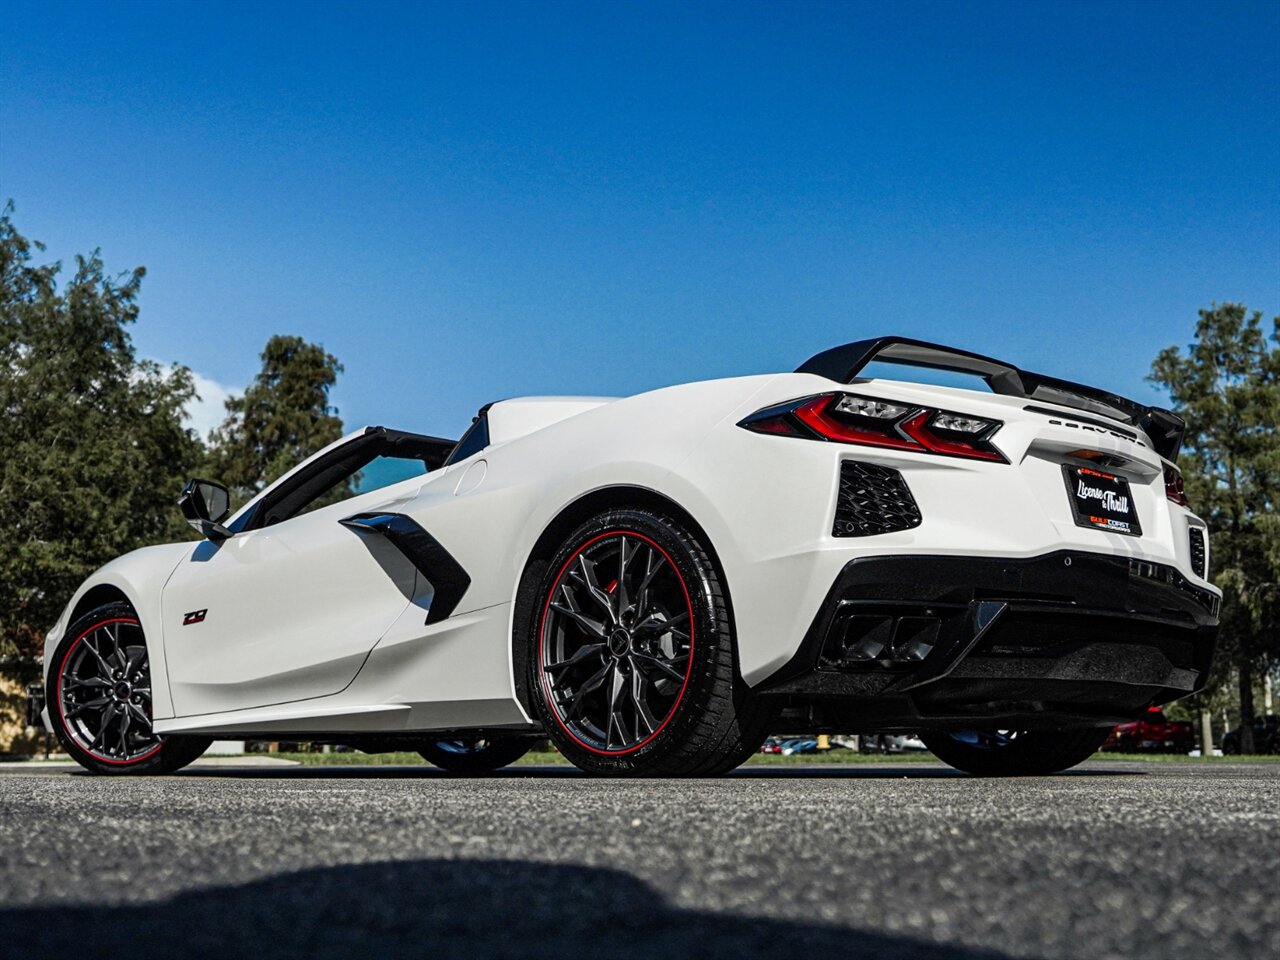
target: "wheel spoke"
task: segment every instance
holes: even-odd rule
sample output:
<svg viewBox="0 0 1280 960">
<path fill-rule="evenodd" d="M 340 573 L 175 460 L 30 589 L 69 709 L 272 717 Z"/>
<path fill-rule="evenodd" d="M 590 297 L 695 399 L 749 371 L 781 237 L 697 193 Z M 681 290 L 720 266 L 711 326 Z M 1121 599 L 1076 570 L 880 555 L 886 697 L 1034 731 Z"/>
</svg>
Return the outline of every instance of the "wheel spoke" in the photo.
<svg viewBox="0 0 1280 960">
<path fill-rule="evenodd" d="M 626 583 L 629 560 L 628 553 L 628 538 L 624 536 L 619 541 L 619 564 L 616 589 L 615 593 L 618 615 L 621 616 L 621 612 L 630 606 L 628 590 Z"/>
<path fill-rule="evenodd" d="M 627 685 L 627 680 L 624 674 L 620 663 L 615 663 L 611 677 L 608 706 L 610 717 L 610 728 L 616 727 L 621 737 L 621 742 L 625 744 L 628 735 L 623 725 L 621 710 L 622 701 L 621 696 Z M 607 743 L 613 742 L 607 737 Z"/>
<path fill-rule="evenodd" d="M 663 660 L 656 657 L 640 653 L 634 653 L 633 656 L 636 661 L 656 668 L 670 679 L 672 679 L 679 683 L 684 683 L 685 675 L 679 672 Z M 688 659 L 686 657 L 681 657 L 676 660 Z"/>
<path fill-rule="evenodd" d="M 645 570 L 641 581 L 636 590 L 636 606 L 642 610 L 647 608 L 647 593 L 654 578 L 666 561 L 652 546 L 646 544 L 646 552 Z"/>
<path fill-rule="evenodd" d="M 81 702 L 64 711 L 64 716 L 68 719 L 73 719 L 90 710 L 98 710 L 110 703 L 112 698 L 109 696 L 103 696 L 93 700 Z"/>
<path fill-rule="evenodd" d="M 595 564 L 584 555 L 579 554 L 577 569 L 570 572 L 576 576 L 586 589 L 588 594 L 606 614 L 610 625 L 616 625 L 617 617 L 612 598 L 600 585 L 595 570 Z"/>
<path fill-rule="evenodd" d="M 128 677 L 132 678 L 146 662 L 146 648 L 143 646 L 135 646 L 127 648 L 128 655 L 125 667 L 125 672 Z"/>
<path fill-rule="evenodd" d="M 580 647 L 567 659 L 556 663 L 545 665 L 544 670 L 548 673 L 557 673 L 591 658 L 602 655 L 607 648 L 605 643 L 596 643 L 594 644 L 586 644 Z"/>
<path fill-rule="evenodd" d="M 110 689 L 113 685 L 109 679 L 98 677 L 78 678 L 69 676 L 64 678 L 63 683 L 64 689 L 88 688 L 105 688 Z"/>
<path fill-rule="evenodd" d="M 600 688 L 604 683 L 612 667 L 612 663 L 608 663 L 603 666 L 585 682 L 570 697 L 568 718 L 572 719 L 578 716 L 585 705 L 586 696 Z"/>
<path fill-rule="evenodd" d="M 655 612 L 644 619 L 633 628 L 633 632 L 638 632 L 642 630 L 660 629 L 664 631 L 678 632 L 674 630 L 675 625 L 688 620 L 688 613 L 684 612 L 668 619 L 658 619 L 659 613 Z M 688 632 L 680 631 L 686 636 Z"/>
<path fill-rule="evenodd" d="M 117 725 L 119 734 L 121 757 L 127 757 L 129 753 L 128 737 L 132 721 L 132 716 L 127 704 L 123 708 L 118 710 L 118 715 L 120 719 Z"/>
<path fill-rule="evenodd" d="M 630 691 L 630 697 L 636 717 L 636 731 L 637 737 L 654 733 L 657 728 L 658 722 L 647 705 L 647 692 L 646 688 L 652 686 L 641 670 L 634 666 L 634 660 L 631 674 Z M 640 728 L 642 723 L 645 729 L 642 735 Z"/>
<path fill-rule="evenodd" d="M 138 704 L 128 703 L 125 708 L 133 717 L 146 731 L 147 736 L 151 736 L 153 732 L 150 719 Z"/>
<path fill-rule="evenodd" d="M 573 620 L 583 631 L 601 640 L 605 638 L 605 627 L 603 623 L 593 620 L 582 613 L 563 604 L 552 603 L 549 608 Z"/>
<path fill-rule="evenodd" d="M 103 656 L 98 648 L 90 641 L 90 637 L 86 636 L 83 641 L 83 645 L 92 655 L 97 664 L 102 676 L 109 680 L 113 672 L 111 667 Z"/>
<path fill-rule="evenodd" d="M 90 744 L 90 750 L 101 747 L 105 750 L 105 736 L 110 727 L 116 713 L 116 702 L 113 700 L 108 702 L 100 719 L 99 727 Z"/>
</svg>

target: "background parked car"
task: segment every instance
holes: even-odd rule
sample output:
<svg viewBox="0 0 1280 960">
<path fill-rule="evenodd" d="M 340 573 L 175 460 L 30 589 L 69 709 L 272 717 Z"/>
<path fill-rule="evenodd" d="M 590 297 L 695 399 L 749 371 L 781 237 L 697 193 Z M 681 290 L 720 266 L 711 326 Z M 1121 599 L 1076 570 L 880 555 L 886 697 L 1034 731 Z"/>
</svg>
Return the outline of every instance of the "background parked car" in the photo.
<svg viewBox="0 0 1280 960">
<path fill-rule="evenodd" d="M 813 753 L 817 752 L 818 744 L 817 739 L 807 738 L 798 738 L 785 744 L 782 749 L 782 755 L 787 756 L 802 754 Z"/>
<path fill-rule="evenodd" d="M 1188 753 L 1198 745 L 1193 723 L 1182 721 L 1169 721 L 1160 707 L 1151 707 L 1141 719 L 1118 725 L 1112 731 L 1100 749 L 1104 751 Z"/>
<path fill-rule="evenodd" d="M 1267 754 L 1280 754 L 1280 715 L 1274 714 L 1255 717 L 1253 725 L 1254 746 L 1255 752 Z M 1224 734 L 1221 745 L 1224 755 L 1240 754 L 1240 736 L 1241 730 L 1237 728 Z"/>
<path fill-rule="evenodd" d="M 890 734 L 864 736 L 860 738 L 860 751 L 864 753 L 872 753 L 891 754 L 915 752 L 924 752 L 928 749 L 922 741 L 914 735 Z"/>
</svg>

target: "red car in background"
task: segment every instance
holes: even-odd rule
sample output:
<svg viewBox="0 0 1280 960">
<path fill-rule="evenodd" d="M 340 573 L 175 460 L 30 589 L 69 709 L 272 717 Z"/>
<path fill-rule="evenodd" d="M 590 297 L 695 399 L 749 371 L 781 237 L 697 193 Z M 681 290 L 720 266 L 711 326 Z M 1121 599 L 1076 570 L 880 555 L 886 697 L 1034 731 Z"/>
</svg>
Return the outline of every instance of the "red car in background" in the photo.
<svg viewBox="0 0 1280 960">
<path fill-rule="evenodd" d="M 1197 747 L 1196 738 L 1193 724 L 1185 721 L 1169 721 L 1160 707 L 1150 707 L 1141 719 L 1115 726 L 1101 747 L 1102 751 L 1188 753 Z"/>
</svg>

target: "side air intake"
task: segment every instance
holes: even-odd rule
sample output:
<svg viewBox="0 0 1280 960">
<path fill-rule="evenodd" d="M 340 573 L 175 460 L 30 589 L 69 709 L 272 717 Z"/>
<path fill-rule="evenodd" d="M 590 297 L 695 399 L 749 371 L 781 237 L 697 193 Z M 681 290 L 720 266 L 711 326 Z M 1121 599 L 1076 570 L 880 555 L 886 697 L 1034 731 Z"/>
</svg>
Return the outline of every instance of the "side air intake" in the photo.
<svg viewBox="0 0 1280 960">
<path fill-rule="evenodd" d="M 1190 527 L 1188 533 L 1191 564 L 1194 573 L 1202 579 L 1206 578 L 1206 547 L 1203 530 L 1198 527 Z"/>
<path fill-rule="evenodd" d="M 863 537 L 911 529 L 922 524 L 921 512 L 900 472 L 880 465 L 855 461 L 846 461 L 841 464 L 839 490 L 832 535 L 836 537 Z"/>
</svg>

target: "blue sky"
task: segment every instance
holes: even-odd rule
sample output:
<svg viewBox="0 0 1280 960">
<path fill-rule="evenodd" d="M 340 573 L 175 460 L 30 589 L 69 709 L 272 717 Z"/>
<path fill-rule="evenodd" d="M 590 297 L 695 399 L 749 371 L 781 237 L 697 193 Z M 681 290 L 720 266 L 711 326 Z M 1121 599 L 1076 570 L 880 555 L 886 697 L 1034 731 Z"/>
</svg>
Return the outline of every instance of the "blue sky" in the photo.
<svg viewBox="0 0 1280 960">
<path fill-rule="evenodd" d="M 456 436 L 483 401 L 527 393 L 629 393 L 691 379 L 793 368 L 812 353 L 850 339 L 891 332 L 954 343 L 1038 370 L 1157 400 L 1143 378 L 1158 348 L 1190 339 L 1197 308 L 1228 299 L 1280 313 L 1280 4 L 677 3 L 335 4 L 0 3 L 0 196 L 15 199 L 18 227 L 61 259 L 99 245 L 110 268 L 148 267 L 135 343 L 142 355 L 192 366 L 212 394 L 247 383 L 270 333 L 295 333 L 321 342 L 347 366 L 334 399 L 348 425 L 372 422 Z"/>
</svg>

